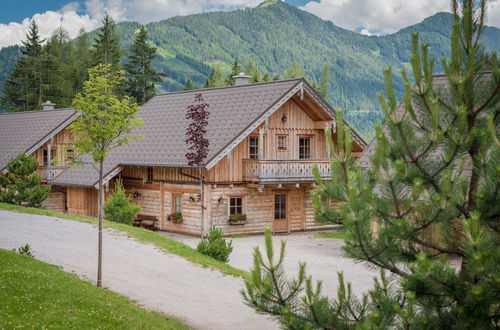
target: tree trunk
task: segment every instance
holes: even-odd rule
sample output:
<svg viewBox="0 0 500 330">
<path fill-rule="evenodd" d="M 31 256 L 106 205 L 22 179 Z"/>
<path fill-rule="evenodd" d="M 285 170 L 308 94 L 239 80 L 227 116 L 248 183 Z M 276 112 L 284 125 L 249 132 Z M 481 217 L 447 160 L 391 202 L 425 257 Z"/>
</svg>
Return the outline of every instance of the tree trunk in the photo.
<svg viewBox="0 0 500 330">
<path fill-rule="evenodd" d="M 205 237 L 204 236 L 204 192 L 204 178 L 203 178 L 201 166 L 199 168 L 200 186 L 201 194 L 200 192 L 201 206 L 201 238 Z"/>
<path fill-rule="evenodd" d="M 103 224 L 104 212 L 103 207 L 104 201 L 103 178 L 103 160 L 99 164 L 99 175 L 98 198 L 98 210 L 99 214 L 98 235 L 98 257 L 97 280 L 97 286 L 100 287 L 102 286 L 102 234 Z"/>
</svg>

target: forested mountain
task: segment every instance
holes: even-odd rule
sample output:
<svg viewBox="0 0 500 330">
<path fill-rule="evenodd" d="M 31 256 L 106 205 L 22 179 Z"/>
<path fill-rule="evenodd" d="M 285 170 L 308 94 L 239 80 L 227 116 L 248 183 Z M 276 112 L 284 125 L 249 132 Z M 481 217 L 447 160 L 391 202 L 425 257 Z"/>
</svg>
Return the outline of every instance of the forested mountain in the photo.
<svg viewBox="0 0 500 330">
<path fill-rule="evenodd" d="M 421 40 L 430 44 L 430 55 L 437 58 L 448 55 L 451 30 L 451 14 L 439 13 L 416 25 L 408 27 L 396 33 L 380 37 L 368 37 L 339 27 L 314 15 L 281 2 L 269 5 L 226 12 L 213 12 L 187 16 L 179 16 L 146 25 L 152 42 L 156 45 L 159 56 L 155 62 L 156 68 L 168 75 L 163 84 L 165 91 L 181 90 L 189 77 L 198 87 L 203 85 L 213 66 L 218 63 L 228 74 L 236 57 L 243 66 L 250 60 L 254 62 L 262 74 L 281 75 L 296 61 L 300 62 L 310 80 L 318 82 L 324 63 L 329 65 L 331 74 L 329 100 L 333 106 L 346 108 L 347 117 L 365 136 L 370 135 L 371 123 L 381 119 L 375 94 L 384 90 L 382 68 L 390 64 L 397 76 L 400 69 L 409 65 L 408 57 L 411 52 L 411 31 L 421 31 Z M 122 39 L 122 44 L 126 49 L 130 48 L 133 37 L 140 27 L 138 23 L 124 22 L 118 24 L 118 31 Z M 484 39 L 486 47 L 490 50 L 500 50 L 500 30 L 488 27 Z M 14 47 L 0 50 L 0 84 L 3 78 L 2 74 L 8 67 L 5 62 L 12 64 L 12 58 L 18 50 Z M 396 87 L 401 88 L 400 79 L 396 78 Z"/>
</svg>

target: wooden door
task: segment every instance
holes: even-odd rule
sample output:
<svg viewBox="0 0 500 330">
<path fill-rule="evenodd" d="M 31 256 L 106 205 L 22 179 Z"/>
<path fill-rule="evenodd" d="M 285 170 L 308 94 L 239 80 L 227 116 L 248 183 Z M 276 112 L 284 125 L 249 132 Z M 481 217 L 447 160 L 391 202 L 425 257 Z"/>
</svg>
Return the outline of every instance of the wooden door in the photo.
<svg viewBox="0 0 500 330">
<path fill-rule="evenodd" d="M 274 196 L 274 211 L 273 230 L 273 234 L 278 233 L 290 233 L 290 221 L 289 210 L 288 203 L 289 205 L 288 197 L 286 193 L 276 193 Z"/>
</svg>

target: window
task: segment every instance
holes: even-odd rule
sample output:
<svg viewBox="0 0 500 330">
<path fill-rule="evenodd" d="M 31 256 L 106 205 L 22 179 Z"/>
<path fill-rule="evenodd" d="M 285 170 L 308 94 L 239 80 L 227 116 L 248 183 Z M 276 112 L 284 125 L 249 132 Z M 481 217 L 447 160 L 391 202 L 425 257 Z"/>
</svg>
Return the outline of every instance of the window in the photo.
<svg viewBox="0 0 500 330">
<path fill-rule="evenodd" d="M 309 138 L 299 138 L 299 159 L 310 159 L 311 157 L 311 139 Z"/>
<path fill-rule="evenodd" d="M 66 160 L 67 162 L 71 162 L 73 161 L 75 156 L 74 154 L 74 150 L 72 149 L 68 149 L 66 152 Z"/>
<path fill-rule="evenodd" d="M 277 149 L 280 150 L 285 150 L 287 149 L 286 142 L 286 136 L 278 136 L 277 139 Z"/>
<path fill-rule="evenodd" d="M 230 198 L 229 213 L 231 215 L 237 215 L 243 214 L 243 198 L 241 197 L 237 197 L 233 198 Z"/>
<path fill-rule="evenodd" d="M 249 140 L 249 158 L 252 159 L 258 159 L 259 153 L 258 147 L 259 149 L 258 142 L 258 137 L 250 137 Z"/>
<path fill-rule="evenodd" d="M 178 194 L 180 195 L 173 195 L 173 213 L 181 213 L 182 211 L 182 195 Z"/>
<path fill-rule="evenodd" d="M 52 165 L 52 159 L 53 161 L 56 157 L 56 149 L 52 149 L 51 152 L 51 158 L 49 161 L 48 149 L 44 149 L 43 152 L 43 166 L 47 167 L 48 166 Z"/>
<path fill-rule="evenodd" d="M 276 194 L 275 197 L 274 209 L 275 211 L 275 220 L 282 220 L 286 219 L 286 194 Z"/>
<path fill-rule="evenodd" d="M 152 183 L 153 179 L 153 169 L 152 167 L 148 167 L 147 169 L 146 178 L 146 183 Z"/>
</svg>

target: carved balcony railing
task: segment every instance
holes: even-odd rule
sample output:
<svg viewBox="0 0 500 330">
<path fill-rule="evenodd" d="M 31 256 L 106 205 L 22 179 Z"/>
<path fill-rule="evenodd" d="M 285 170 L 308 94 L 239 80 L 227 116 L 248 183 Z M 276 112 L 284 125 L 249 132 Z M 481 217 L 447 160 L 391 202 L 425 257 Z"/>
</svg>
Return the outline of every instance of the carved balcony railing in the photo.
<svg viewBox="0 0 500 330">
<path fill-rule="evenodd" d="M 243 162 L 243 172 L 244 180 L 249 181 L 263 183 L 280 183 L 313 182 L 314 180 L 312 170 L 312 165 L 317 165 L 322 178 L 326 180 L 330 177 L 330 160 L 326 159 L 321 159 L 317 160 L 311 159 L 306 160 L 302 159 L 298 160 L 263 160 L 245 159 Z"/>
<path fill-rule="evenodd" d="M 57 176 L 63 171 L 69 167 L 66 166 L 51 166 L 47 167 L 41 167 L 37 170 L 37 174 L 41 176 L 43 182 L 49 182 L 55 178 Z"/>
</svg>

